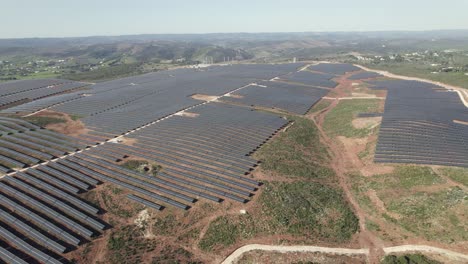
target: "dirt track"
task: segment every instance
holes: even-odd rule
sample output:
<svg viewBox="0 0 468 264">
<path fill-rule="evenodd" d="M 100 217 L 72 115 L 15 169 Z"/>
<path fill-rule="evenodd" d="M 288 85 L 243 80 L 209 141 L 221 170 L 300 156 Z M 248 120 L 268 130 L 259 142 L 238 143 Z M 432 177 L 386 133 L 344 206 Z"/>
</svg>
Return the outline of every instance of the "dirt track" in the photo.
<svg viewBox="0 0 468 264">
<path fill-rule="evenodd" d="M 236 250 L 223 261 L 222 264 L 227 264 L 234 263 L 247 252 L 256 250 L 278 252 L 282 253 L 295 252 L 301 252 L 314 253 L 312 252 L 346 255 L 369 255 L 369 249 L 359 249 L 337 248 L 310 246 L 278 246 L 255 244 L 251 244 L 240 247 Z M 400 245 L 402 246 L 388 247 L 383 248 L 386 255 L 398 253 L 410 252 L 431 253 L 444 255 L 449 258 L 461 261 L 468 261 L 468 255 L 463 254 L 445 249 L 422 245 Z"/>
<path fill-rule="evenodd" d="M 449 90 L 453 90 L 457 92 L 463 104 L 467 107 L 468 107 L 468 93 L 466 89 L 460 87 L 449 85 L 439 82 L 421 78 L 413 77 L 398 75 L 385 71 L 371 69 L 357 64 L 355 64 L 355 66 L 367 71 L 372 72 L 374 72 L 382 75 L 386 77 L 398 79 L 417 81 L 425 82 L 440 86 L 445 88 Z"/>
</svg>

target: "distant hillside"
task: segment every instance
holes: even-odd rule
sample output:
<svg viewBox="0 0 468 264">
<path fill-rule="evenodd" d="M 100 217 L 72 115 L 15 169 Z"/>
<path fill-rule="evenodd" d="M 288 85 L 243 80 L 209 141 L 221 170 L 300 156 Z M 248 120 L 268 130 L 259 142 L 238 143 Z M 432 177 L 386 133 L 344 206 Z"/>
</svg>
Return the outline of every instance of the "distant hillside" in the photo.
<svg viewBox="0 0 468 264">
<path fill-rule="evenodd" d="M 96 81 L 159 70 L 171 67 L 204 63 L 216 63 L 228 61 L 273 62 L 291 61 L 294 57 L 298 60 L 350 60 L 349 54 L 366 54 L 371 58 L 392 57 L 396 54 L 402 55 L 415 52 L 454 50 L 463 51 L 468 50 L 468 30 L 446 30 L 444 31 L 409 32 L 350 32 L 256 33 L 183 34 L 177 35 L 165 34 L 157 35 L 102 36 L 71 38 L 0 39 L 0 81 L 30 78 L 48 78 L 59 77 L 77 80 Z M 430 62 L 455 67 L 465 66 L 455 61 Z"/>
</svg>

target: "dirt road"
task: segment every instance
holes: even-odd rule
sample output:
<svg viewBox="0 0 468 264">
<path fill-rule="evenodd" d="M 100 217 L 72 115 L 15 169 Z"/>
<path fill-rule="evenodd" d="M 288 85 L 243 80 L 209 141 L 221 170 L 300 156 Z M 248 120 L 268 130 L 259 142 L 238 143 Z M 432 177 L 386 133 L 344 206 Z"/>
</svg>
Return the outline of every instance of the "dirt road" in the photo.
<svg viewBox="0 0 468 264">
<path fill-rule="evenodd" d="M 251 244 L 240 247 L 236 250 L 221 263 L 226 264 L 234 263 L 245 253 L 256 250 L 266 251 L 270 251 L 283 253 L 294 252 L 313 252 L 334 254 L 345 255 L 369 255 L 369 249 L 358 249 L 338 248 L 334 248 L 311 246 L 281 246 L 269 245 L 255 244 Z"/>
<path fill-rule="evenodd" d="M 355 66 L 367 71 L 372 72 L 374 72 L 382 75 L 386 77 L 398 79 L 407 80 L 426 82 L 429 83 L 443 87 L 449 90 L 453 90 L 453 91 L 457 92 L 461 100 L 466 107 L 468 107 L 468 92 L 466 89 L 459 87 L 446 84 L 439 82 L 421 78 L 413 77 L 398 75 L 385 71 L 371 69 L 360 65 L 355 64 Z"/>
<path fill-rule="evenodd" d="M 284 253 L 293 252 L 316 253 L 323 253 L 343 255 L 369 255 L 369 249 L 330 248 L 328 247 L 306 246 L 280 246 L 255 244 L 251 244 L 240 247 L 236 250 L 223 261 L 222 264 L 227 264 L 236 263 L 236 261 L 242 257 L 242 255 L 248 252 L 257 250 Z M 430 246 L 420 245 L 400 245 L 402 246 L 387 247 L 383 248 L 386 255 L 398 253 L 413 252 L 439 254 L 444 255 L 449 258 L 464 262 L 464 261 L 468 261 L 468 255 L 444 249 Z"/>
</svg>

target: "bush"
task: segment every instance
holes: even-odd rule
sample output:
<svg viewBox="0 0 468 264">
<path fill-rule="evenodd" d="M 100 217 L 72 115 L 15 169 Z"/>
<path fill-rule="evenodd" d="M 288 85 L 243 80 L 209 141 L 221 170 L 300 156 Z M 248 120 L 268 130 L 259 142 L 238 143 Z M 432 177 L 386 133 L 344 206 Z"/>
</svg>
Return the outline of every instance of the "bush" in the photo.
<svg viewBox="0 0 468 264">
<path fill-rule="evenodd" d="M 408 254 L 410 255 L 405 255 L 399 256 L 391 255 L 387 256 L 382 260 L 381 264 L 442 264 L 439 262 L 431 259 L 423 255 L 419 254 Z"/>
</svg>

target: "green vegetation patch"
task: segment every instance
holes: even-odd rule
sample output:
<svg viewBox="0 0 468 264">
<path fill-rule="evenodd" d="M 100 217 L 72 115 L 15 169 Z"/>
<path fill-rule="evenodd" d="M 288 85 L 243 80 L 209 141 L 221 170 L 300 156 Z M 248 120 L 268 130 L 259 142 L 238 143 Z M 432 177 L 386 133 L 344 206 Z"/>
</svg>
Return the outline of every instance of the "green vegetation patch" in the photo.
<svg viewBox="0 0 468 264">
<path fill-rule="evenodd" d="M 157 244 L 156 240 L 144 238 L 141 231 L 138 227 L 132 225 L 128 225 L 118 229 L 111 233 L 108 239 L 107 243 L 107 247 L 109 251 L 109 259 L 111 263 L 141 263 L 143 254 L 154 250 Z"/>
<path fill-rule="evenodd" d="M 44 127 L 51 124 L 65 123 L 67 121 L 64 119 L 55 117 L 37 116 L 31 116 L 23 118 L 24 120 L 41 127 Z"/>
<path fill-rule="evenodd" d="M 435 193 L 418 192 L 417 194 L 400 197 L 395 197 L 384 199 L 384 202 L 389 205 L 387 209 L 397 213 L 402 216 L 397 222 L 407 230 L 423 236 L 429 240 L 434 240 L 449 243 L 459 241 L 466 241 L 468 238 L 468 218 L 466 214 L 466 210 L 468 205 L 468 193 L 460 188 L 455 187 Z"/>
<path fill-rule="evenodd" d="M 365 113 L 378 112 L 379 108 L 380 100 L 376 99 L 357 99 L 353 100 L 341 100 L 336 107 L 329 111 L 325 117 L 323 128 L 330 137 L 340 136 L 344 136 L 350 138 L 359 138 L 367 136 L 371 131 L 369 128 L 355 128 L 352 123 L 353 119 L 356 118 L 359 113 Z"/>
<path fill-rule="evenodd" d="M 159 172 L 163 169 L 160 165 L 153 163 L 151 163 L 145 160 L 129 160 L 122 164 L 121 165 L 122 167 L 142 173 L 151 175 L 156 176 L 158 172 Z"/>
<path fill-rule="evenodd" d="M 424 255 L 420 254 L 408 254 L 406 255 L 398 256 L 394 255 L 390 255 L 386 256 L 385 257 L 381 262 L 381 264 L 440 264 L 442 263 L 431 259 Z"/>
<path fill-rule="evenodd" d="M 211 222 L 209 227 L 206 233 L 202 239 L 199 243 L 199 248 L 205 251 L 209 251 L 213 250 L 215 246 L 224 246 L 224 247 L 232 245 L 240 238 L 239 232 L 239 228 L 235 221 L 226 216 L 222 216 Z"/>
<path fill-rule="evenodd" d="M 269 235 L 274 234 L 291 234 L 298 237 L 303 237 L 307 241 L 345 242 L 358 230 L 358 220 L 345 201 L 341 192 L 334 188 L 314 182 L 300 182 L 286 183 L 272 182 L 266 184 L 259 200 L 261 207 L 261 213 L 255 216 L 249 214 L 232 216 L 223 216 L 219 217 L 211 223 L 206 233 L 199 243 L 201 250 L 210 251 L 218 248 L 230 246 L 242 239 L 248 239 L 261 234 Z"/>
<path fill-rule="evenodd" d="M 114 65 L 107 67 L 100 68 L 93 70 L 74 73 L 76 72 L 67 73 L 62 75 L 61 78 L 72 80 L 85 80 L 89 81 L 98 80 L 103 80 L 114 79 L 119 77 L 123 77 L 131 75 L 134 75 L 142 73 L 140 69 L 141 63 L 130 63 L 128 64 L 124 64 Z"/>
<path fill-rule="evenodd" d="M 408 189 L 419 186 L 427 186 L 437 184 L 445 183 L 445 181 L 433 171 L 430 167 L 420 166 L 398 166 L 393 173 L 377 176 L 374 177 L 373 180 L 372 188 L 377 189 L 384 189 L 393 188 L 397 189 L 402 188 Z"/>
<path fill-rule="evenodd" d="M 275 138 L 262 147 L 255 155 L 255 158 L 262 161 L 261 167 L 265 170 L 274 172 L 287 177 L 318 178 L 334 178 L 334 172 L 327 166 L 329 155 L 325 146 L 320 141 L 318 129 L 312 121 L 305 118 L 297 117 L 289 117 L 290 121 L 295 122 L 286 131 L 281 133 Z"/>
<path fill-rule="evenodd" d="M 355 233 L 358 228 L 358 220 L 344 199 L 343 193 L 336 189 L 319 183 L 311 182 L 295 182 L 287 183 L 271 184 L 267 183 L 260 199 L 264 213 L 272 217 L 272 225 L 276 225 L 281 228 L 285 228 L 289 234 L 304 235 L 310 237 L 319 237 L 328 240 L 332 240 L 340 242 L 348 240 Z"/>
<path fill-rule="evenodd" d="M 204 262 L 194 260 L 194 255 L 190 252 L 180 247 L 176 247 L 166 246 L 153 257 L 151 263 L 154 264 L 169 264 L 186 263 L 195 264 L 199 263 L 203 263 Z"/>
<path fill-rule="evenodd" d="M 421 78 L 444 83 L 457 86 L 464 88 L 468 88 L 468 76 L 463 73 L 465 72 L 441 72 L 433 73 L 437 69 L 426 63 L 416 62 L 404 62 L 400 63 L 395 62 L 391 63 L 384 63 L 367 65 L 371 68 L 386 71 L 399 75 Z M 466 61 L 461 62 L 466 65 Z"/>
<path fill-rule="evenodd" d="M 458 182 L 466 186 L 468 186 L 468 169 L 466 168 L 444 168 L 440 170 L 443 174 L 447 176 L 453 180 Z"/>
<path fill-rule="evenodd" d="M 316 113 L 321 111 L 328 107 L 331 103 L 333 101 L 329 100 L 324 100 L 322 99 L 310 109 L 309 113 Z"/>
<path fill-rule="evenodd" d="M 143 205 L 132 201 L 128 199 L 126 199 L 125 194 L 121 188 L 110 186 L 112 185 L 107 185 L 99 194 L 103 202 L 103 206 L 109 212 L 117 216 L 124 218 L 129 218 L 136 215 L 140 211 L 144 209 Z"/>
</svg>

